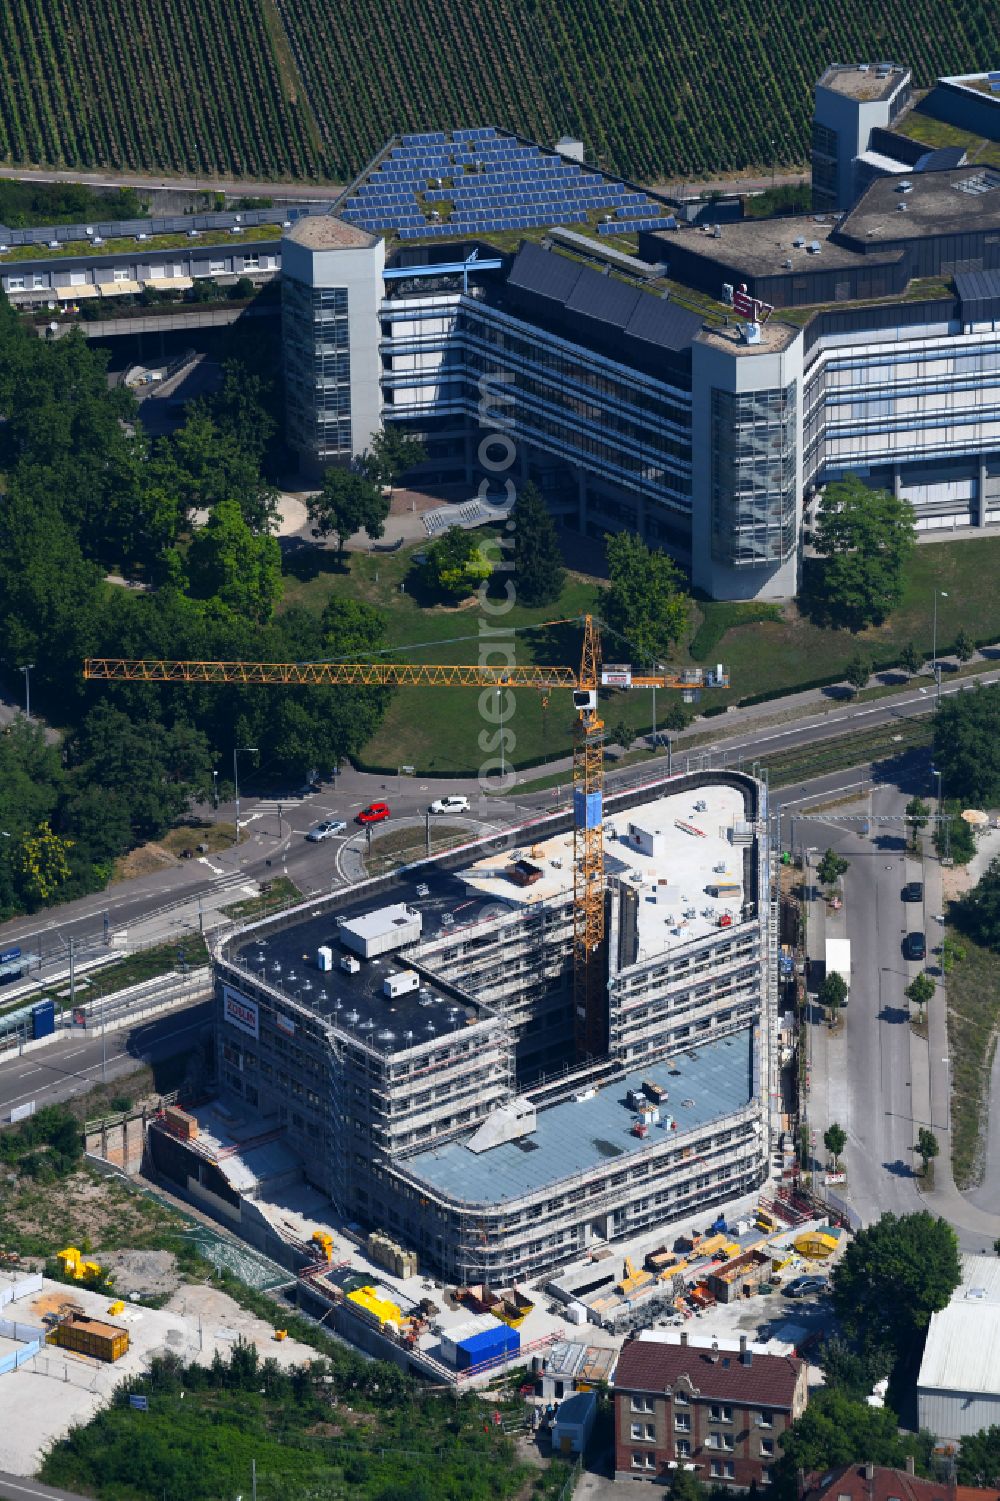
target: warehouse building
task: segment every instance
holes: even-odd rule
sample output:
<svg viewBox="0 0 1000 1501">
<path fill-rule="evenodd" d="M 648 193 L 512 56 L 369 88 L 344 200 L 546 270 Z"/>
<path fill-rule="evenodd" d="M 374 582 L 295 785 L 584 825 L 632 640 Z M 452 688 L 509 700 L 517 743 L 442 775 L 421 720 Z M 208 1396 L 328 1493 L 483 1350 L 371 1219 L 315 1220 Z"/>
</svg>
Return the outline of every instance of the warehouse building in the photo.
<svg viewBox="0 0 1000 1501">
<path fill-rule="evenodd" d="M 919 1427 L 928 1429 L 942 1442 L 954 1442 L 1000 1423 L 1000 1262 L 994 1257 L 966 1255 L 962 1256 L 962 1281 L 945 1308 L 931 1317 L 917 1383 Z"/>
<path fill-rule="evenodd" d="M 260 1141 L 273 1129 L 344 1218 L 388 1233 L 450 1279 L 509 1285 L 601 1244 L 752 1191 L 766 1177 L 773 1101 L 774 924 L 770 909 L 764 788 L 743 774 L 701 774 L 673 780 L 650 793 L 616 800 L 605 824 L 608 895 L 606 1052 L 583 1061 L 574 1059 L 571 990 L 573 863 L 567 817 L 545 819 L 525 848 L 481 846 L 260 923 L 225 943 L 216 955 L 218 1051 L 223 1101 L 261 1118 Z M 522 885 L 526 865 L 538 878 Z"/>
</svg>

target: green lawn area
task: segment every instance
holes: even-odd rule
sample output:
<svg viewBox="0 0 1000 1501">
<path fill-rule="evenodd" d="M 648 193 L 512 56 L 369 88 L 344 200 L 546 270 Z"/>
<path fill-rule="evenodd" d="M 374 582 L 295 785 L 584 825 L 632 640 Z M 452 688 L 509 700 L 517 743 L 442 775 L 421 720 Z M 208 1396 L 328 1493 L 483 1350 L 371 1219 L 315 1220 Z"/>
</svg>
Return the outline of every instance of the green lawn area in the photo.
<svg viewBox="0 0 1000 1501">
<path fill-rule="evenodd" d="M 1000 143 L 987 141 L 977 135 L 936 119 L 915 109 L 893 128 L 900 133 L 925 144 L 930 148 L 960 146 L 966 149 L 970 163 L 1000 165 Z"/>
<path fill-rule="evenodd" d="M 964 948 L 966 957 L 955 964 L 946 982 L 950 1068 L 952 1095 L 952 1158 L 955 1181 L 960 1188 L 972 1186 L 979 1177 L 981 1133 L 985 1129 L 990 1073 L 1000 1020 L 1000 956 L 949 927 L 946 932 Z"/>
<path fill-rule="evenodd" d="M 908 563 L 903 603 L 886 624 L 859 634 L 819 628 L 800 615 L 796 607 L 699 601 L 693 614 L 690 647 L 677 653 L 679 662 L 725 663 L 731 671 L 731 689 L 705 692 L 700 709 L 839 676 L 859 649 L 877 665 L 895 661 L 907 640 L 929 656 L 932 648 L 932 607 L 935 587 L 948 595 L 938 601 L 938 647 L 945 652 L 963 626 L 978 639 L 1000 640 L 1000 594 L 993 582 L 1000 565 L 1000 537 L 919 545 Z M 579 662 L 580 632 L 574 617 L 599 609 L 600 585 L 592 578 L 570 573 L 561 598 L 551 606 L 533 610 L 515 605 L 507 614 L 485 618 L 474 600 L 460 606 L 421 605 L 410 547 L 388 555 L 351 554 L 343 571 L 325 554 L 322 569 L 314 578 L 286 577 L 284 607 L 298 605 L 319 612 L 335 592 L 381 607 L 388 619 L 388 642 L 394 649 L 418 645 L 406 655 L 412 661 L 475 662 L 489 629 L 504 647 L 513 640 L 517 663 L 540 662 L 574 666 Z M 439 689 L 397 690 L 381 728 L 365 749 L 363 765 L 391 771 L 409 763 L 421 774 L 478 774 L 485 762 L 498 758 L 498 727 L 482 718 L 478 690 Z M 566 755 L 571 747 L 573 712 L 568 690 L 553 691 L 546 709 L 538 692 L 519 689 L 503 726 L 515 736 L 506 758 L 521 769 Z M 650 732 L 654 718 L 651 692 L 610 692 L 601 704 L 609 727 L 624 719 L 638 734 Z M 507 635 L 547 620 L 571 621 L 544 631 Z M 672 695 L 658 693 L 656 709 L 659 727 Z"/>
<path fill-rule="evenodd" d="M 2 263 L 70 256 L 90 256 L 122 253 L 125 247 L 141 247 L 142 252 L 156 252 L 190 246 L 194 243 L 185 232 L 152 236 L 141 242 L 134 238 L 106 240 L 96 245 L 92 240 L 76 241 L 61 241 L 54 250 L 45 242 L 13 246 L 0 257 Z M 219 231 L 217 235 L 206 240 L 206 244 L 232 241 L 247 244 L 281 238 L 282 226 L 275 224 L 263 224 L 249 227 L 242 234 L 233 236 L 226 231 Z M 209 232 L 201 232 L 202 239 Z"/>
</svg>

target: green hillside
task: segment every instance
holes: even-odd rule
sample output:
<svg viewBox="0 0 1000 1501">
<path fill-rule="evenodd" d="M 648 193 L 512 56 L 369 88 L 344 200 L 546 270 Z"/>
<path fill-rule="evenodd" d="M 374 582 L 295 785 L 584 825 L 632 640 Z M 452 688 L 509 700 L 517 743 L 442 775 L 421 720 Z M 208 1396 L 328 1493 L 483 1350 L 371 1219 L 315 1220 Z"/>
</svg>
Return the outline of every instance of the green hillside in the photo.
<svg viewBox="0 0 1000 1501">
<path fill-rule="evenodd" d="M 235 10 L 220 0 L 0 0 L 0 157 L 13 161 L 247 175 L 348 179 L 395 131 L 480 122 L 509 127 L 549 143 L 563 132 L 582 135 L 591 159 L 643 180 L 805 160 L 813 84 L 828 61 L 892 57 L 910 63 L 921 86 L 940 73 L 1000 65 L 1000 43 L 992 0 L 971 0 L 943 11 L 931 0 L 847 0 L 835 7 L 790 6 L 775 0 L 450 0 L 267 0 Z"/>
</svg>

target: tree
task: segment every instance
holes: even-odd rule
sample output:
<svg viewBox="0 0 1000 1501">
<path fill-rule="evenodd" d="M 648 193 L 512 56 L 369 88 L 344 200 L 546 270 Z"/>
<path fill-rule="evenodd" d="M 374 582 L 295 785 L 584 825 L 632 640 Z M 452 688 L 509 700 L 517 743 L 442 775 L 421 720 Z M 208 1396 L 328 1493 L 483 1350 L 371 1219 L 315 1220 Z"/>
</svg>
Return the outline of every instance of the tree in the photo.
<svg viewBox="0 0 1000 1501">
<path fill-rule="evenodd" d="M 865 687 L 872 672 L 872 665 L 870 660 L 865 658 L 859 651 L 847 663 L 844 672 L 845 679 L 855 692 Z"/>
<path fill-rule="evenodd" d="M 827 887 L 833 887 L 849 868 L 849 862 L 832 849 L 828 848 L 822 857 L 817 868 L 817 873 L 820 883 Z"/>
<path fill-rule="evenodd" d="M 915 850 L 917 845 L 918 835 L 927 825 L 930 815 L 929 805 L 919 796 L 915 796 L 907 802 L 904 811 L 906 821 L 910 825 L 912 844 Z"/>
<path fill-rule="evenodd" d="M 934 717 L 934 766 L 941 772 L 943 784 L 953 798 L 958 799 L 963 807 L 988 807 L 1000 801 L 1000 683 L 984 687 L 978 686 L 943 700 Z"/>
<path fill-rule="evenodd" d="M 950 935 L 946 935 L 941 946 L 941 953 L 942 969 L 945 974 L 950 974 L 957 963 L 961 963 L 966 957 L 966 949 L 959 941 Z"/>
<path fill-rule="evenodd" d="M 705 1491 L 702 1484 L 694 1473 L 680 1467 L 673 1472 L 668 1494 L 672 1501 L 704 1501 Z"/>
<path fill-rule="evenodd" d="M 919 1007 L 921 1022 L 924 1018 L 924 1009 L 934 997 L 936 988 L 933 979 L 924 972 L 920 972 L 905 989 L 904 994 L 911 1004 Z"/>
<path fill-rule="evenodd" d="M 935 825 L 934 838 L 935 849 L 942 858 L 949 858 L 955 865 L 967 865 L 976 853 L 976 840 L 974 827 L 961 816 L 966 806 L 954 799 L 946 799 L 939 809 L 940 821 Z"/>
<path fill-rule="evenodd" d="M 827 1129 L 824 1134 L 824 1145 L 833 1158 L 835 1171 L 837 1170 L 840 1156 L 844 1149 L 847 1139 L 845 1130 L 835 1121 Z"/>
<path fill-rule="evenodd" d="M 559 597 L 565 582 L 565 577 L 556 529 L 552 518 L 537 487 L 529 482 L 519 494 L 513 512 L 514 531 L 513 542 L 514 582 L 519 602 L 532 606 L 550 604 Z"/>
<path fill-rule="evenodd" d="M 376 483 L 389 489 L 391 499 L 391 492 L 401 474 L 426 460 L 426 450 L 420 439 L 404 431 L 395 423 L 390 423 L 381 428 L 372 438 L 371 449 L 362 461 L 365 471 Z"/>
<path fill-rule="evenodd" d="M 945 1307 L 962 1277 L 955 1231 L 944 1221 L 924 1211 L 901 1216 L 886 1212 L 876 1223 L 858 1231 L 833 1273 L 833 1301 L 844 1330 L 863 1352 L 880 1353 L 891 1361 L 915 1354 L 932 1314 Z"/>
<path fill-rule="evenodd" d="M 839 1336 L 835 1335 L 824 1339 L 820 1348 L 819 1361 L 828 1388 L 836 1388 L 849 1397 L 863 1399 L 867 1397 L 876 1383 L 885 1373 L 880 1366 L 873 1366 L 860 1355 L 848 1342 Z"/>
<path fill-rule="evenodd" d="M 383 495 L 379 484 L 359 469 L 334 467 L 327 470 L 321 491 L 307 500 L 307 511 L 315 534 L 325 539 L 329 535 L 336 535 L 339 555 L 343 556 L 346 540 L 362 529 L 372 541 L 383 535 L 385 518 L 389 515 L 390 501 Z"/>
<path fill-rule="evenodd" d="M 661 720 L 663 729 L 674 732 L 683 731 L 690 723 L 690 712 L 680 699 L 672 698 Z"/>
<path fill-rule="evenodd" d="M 848 995 L 848 985 L 842 975 L 835 971 L 826 975 L 820 987 L 818 994 L 818 1002 L 829 1012 L 831 1025 L 835 1024 L 839 1009 L 846 1002 Z"/>
<path fill-rule="evenodd" d="M 996 952 L 1000 952 L 1000 857 L 992 861 L 973 890 L 952 906 L 952 913 L 958 926 L 976 942 Z"/>
<path fill-rule="evenodd" d="M 911 676 L 919 671 L 923 664 L 923 658 L 911 640 L 906 642 L 900 654 L 900 666 Z"/>
<path fill-rule="evenodd" d="M 795 1495 L 795 1482 L 798 1471 L 823 1471 L 840 1465 L 856 1463 L 859 1455 L 876 1464 L 903 1469 L 908 1455 L 914 1455 L 918 1472 L 926 1473 L 933 1441 L 929 1435 L 900 1434 L 898 1416 L 889 1407 L 875 1408 L 835 1387 L 812 1390 L 808 1407 L 781 1438 L 782 1455 L 776 1468 L 780 1494 Z"/>
<path fill-rule="evenodd" d="M 922 1159 L 923 1167 L 923 1174 L 926 1178 L 930 1162 L 939 1155 L 939 1144 L 937 1138 L 929 1128 L 921 1127 L 918 1132 L 918 1139 L 914 1149 Z"/>
<path fill-rule="evenodd" d="M 620 719 L 617 723 L 610 727 L 607 734 L 608 743 L 620 746 L 624 751 L 628 751 L 635 738 L 635 729 L 624 719 Z"/>
<path fill-rule="evenodd" d="M 995 1425 L 962 1438 L 957 1464 L 957 1479 L 961 1485 L 996 1488 L 1000 1483 L 1000 1426 Z"/>
<path fill-rule="evenodd" d="M 454 598 L 463 598 L 491 576 L 492 568 L 472 532 L 453 525 L 428 548 L 424 570 L 426 581 L 433 592 Z"/>
<path fill-rule="evenodd" d="M 902 596 L 904 566 L 915 546 L 914 510 L 909 502 L 885 490 L 870 490 L 855 474 L 827 485 L 814 538 L 815 550 L 826 559 L 817 591 L 818 610 L 829 623 L 856 631 L 883 621 L 899 603 Z"/>
<path fill-rule="evenodd" d="M 975 643 L 964 627 L 959 630 L 954 643 L 954 652 L 960 663 L 967 663 L 975 653 L 976 649 Z"/>
<path fill-rule="evenodd" d="M 683 589 L 683 575 L 669 557 L 659 549 L 650 549 L 635 533 L 624 531 L 608 537 L 605 548 L 611 587 L 603 592 L 603 609 L 609 625 L 630 645 L 639 665 L 648 666 L 666 657 L 687 629 L 691 601 Z"/>
<path fill-rule="evenodd" d="M 237 500 L 222 500 L 214 507 L 205 526 L 195 532 L 188 558 L 192 591 L 198 598 L 214 600 L 245 618 L 262 625 L 270 619 L 282 592 L 281 555 L 278 540 L 266 532 L 255 535 L 245 521 Z"/>
</svg>

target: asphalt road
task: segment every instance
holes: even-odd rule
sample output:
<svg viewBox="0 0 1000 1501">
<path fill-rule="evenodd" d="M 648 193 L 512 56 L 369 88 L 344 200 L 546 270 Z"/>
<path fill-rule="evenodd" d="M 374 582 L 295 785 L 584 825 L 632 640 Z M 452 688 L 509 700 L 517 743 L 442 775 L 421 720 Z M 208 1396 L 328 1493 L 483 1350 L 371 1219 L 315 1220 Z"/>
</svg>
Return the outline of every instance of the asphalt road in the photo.
<svg viewBox="0 0 1000 1501">
<path fill-rule="evenodd" d="M 4 1501 L 89 1501 L 79 1494 L 47 1486 L 32 1478 L 19 1477 L 0 1472 L 0 1498 Z"/>
<path fill-rule="evenodd" d="M 133 1070 L 139 1062 L 154 1063 L 194 1047 L 202 1030 L 210 1024 L 211 1002 L 206 1001 L 121 1030 L 109 1029 L 106 1038 L 71 1035 L 21 1057 L 0 1055 L 0 1117 L 9 1116 L 11 1108 L 34 1101 L 39 1106 L 59 1102 L 90 1089 L 105 1078 L 113 1079 Z"/>
</svg>

